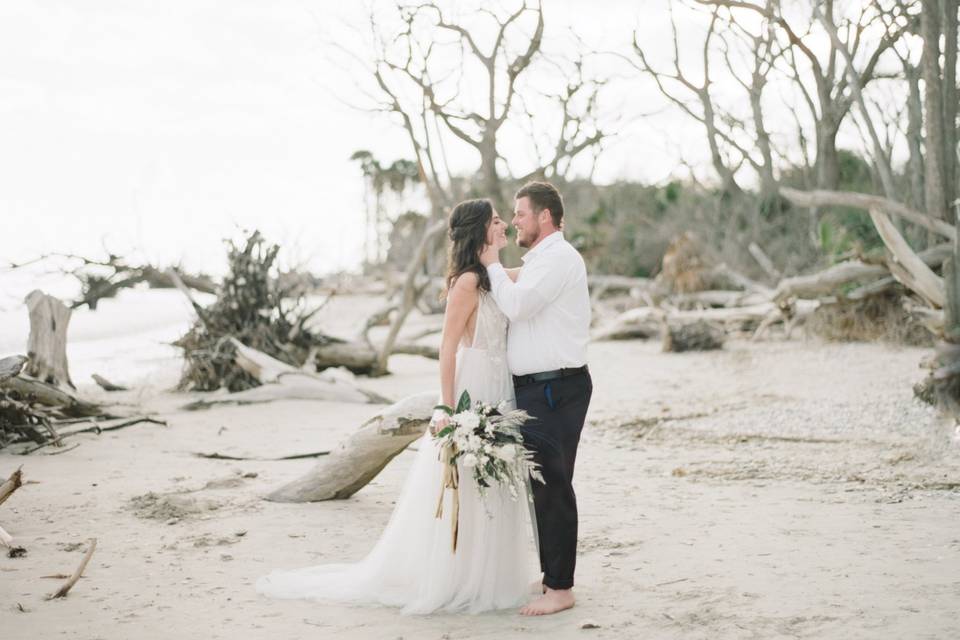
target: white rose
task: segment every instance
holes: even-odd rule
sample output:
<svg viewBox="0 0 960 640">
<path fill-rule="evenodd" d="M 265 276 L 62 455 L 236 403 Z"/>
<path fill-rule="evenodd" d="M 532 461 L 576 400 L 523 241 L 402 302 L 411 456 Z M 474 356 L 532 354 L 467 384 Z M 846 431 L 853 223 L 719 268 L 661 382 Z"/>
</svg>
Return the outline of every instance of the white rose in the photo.
<svg viewBox="0 0 960 640">
<path fill-rule="evenodd" d="M 465 428 L 465 429 L 472 430 L 479 426 L 480 420 L 476 414 L 472 412 L 463 412 L 457 414 L 454 418 L 458 424 Z"/>
<path fill-rule="evenodd" d="M 507 445 L 500 448 L 498 452 L 498 457 L 506 462 L 510 462 L 516 459 L 517 455 L 517 450 L 515 445 Z"/>
<path fill-rule="evenodd" d="M 478 463 L 477 457 L 473 454 L 465 454 L 461 459 L 464 467 L 471 468 L 476 467 Z"/>
</svg>

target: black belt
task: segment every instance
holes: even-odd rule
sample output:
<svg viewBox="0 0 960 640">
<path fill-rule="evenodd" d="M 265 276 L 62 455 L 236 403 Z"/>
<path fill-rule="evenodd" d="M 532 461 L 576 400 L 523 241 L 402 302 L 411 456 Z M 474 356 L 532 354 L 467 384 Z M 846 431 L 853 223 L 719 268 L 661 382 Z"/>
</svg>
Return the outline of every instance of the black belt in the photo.
<svg viewBox="0 0 960 640">
<path fill-rule="evenodd" d="M 568 377 L 585 373 L 588 373 L 588 365 L 575 368 L 565 368 L 517 376 L 513 375 L 514 387 L 520 387 L 539 382 L 549 381 Z"/>
</svg>

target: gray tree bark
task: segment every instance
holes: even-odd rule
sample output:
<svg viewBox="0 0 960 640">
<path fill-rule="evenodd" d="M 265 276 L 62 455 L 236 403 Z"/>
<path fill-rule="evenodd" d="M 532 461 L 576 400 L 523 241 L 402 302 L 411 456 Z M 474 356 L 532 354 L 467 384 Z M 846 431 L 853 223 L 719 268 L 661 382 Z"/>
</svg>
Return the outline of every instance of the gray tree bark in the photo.
<svg viewBox="0 0 960 640">
<path fill-rule="evenodd" d="M 28 359 L 26 374 L 49 384 L 75 388 L 70 378 L 66 352 L 67 332 L 72 310 L 56 298 L 34 289 L 26 298 L 30 319 L 30 330 L 28 342 Z"/>
</svg>

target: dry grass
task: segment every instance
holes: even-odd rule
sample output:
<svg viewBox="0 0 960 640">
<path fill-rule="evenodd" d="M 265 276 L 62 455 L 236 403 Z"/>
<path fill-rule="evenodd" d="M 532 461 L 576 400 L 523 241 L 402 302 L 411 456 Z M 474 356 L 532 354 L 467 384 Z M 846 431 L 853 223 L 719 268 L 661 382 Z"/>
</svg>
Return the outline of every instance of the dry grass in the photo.
<svg viewBox="0 0 960 640">
<path fill-rule="evenodd" d="M 831 341 L 877 341 L 912 346 L 932 346 L 934 337 L 921 323 L 903 308 L 903 289 L 896 288 L 854 301 L 844 300 L 820 306 L 808 320 L 806 326 L 810 333 Z"/>
</svg>

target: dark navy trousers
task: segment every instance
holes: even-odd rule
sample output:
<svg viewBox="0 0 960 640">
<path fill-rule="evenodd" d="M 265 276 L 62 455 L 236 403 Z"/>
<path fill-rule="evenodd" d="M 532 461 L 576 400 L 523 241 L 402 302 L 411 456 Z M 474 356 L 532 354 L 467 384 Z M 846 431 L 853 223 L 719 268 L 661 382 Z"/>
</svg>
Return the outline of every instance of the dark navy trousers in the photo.
<svg viewBox="0 0 960 640">
<path fill-rule="evenodd" d="M 532 486 L 537 525 L 540 559 L 545 585 L 553 589 L 568 589 L 574 586 L 578 529 L 578 517 L 576 497 L 572 485 L 578 446 L 593 389 L 589 371 L 545 382 L 538 382 L 516 387 L 517 408 L 530 413 L 531 419 L 521 427 L 526 447 L 531 450 L 546 483 L 533 481 Z"/>
</svg>

